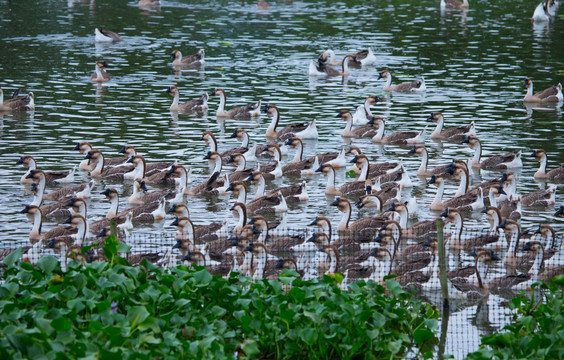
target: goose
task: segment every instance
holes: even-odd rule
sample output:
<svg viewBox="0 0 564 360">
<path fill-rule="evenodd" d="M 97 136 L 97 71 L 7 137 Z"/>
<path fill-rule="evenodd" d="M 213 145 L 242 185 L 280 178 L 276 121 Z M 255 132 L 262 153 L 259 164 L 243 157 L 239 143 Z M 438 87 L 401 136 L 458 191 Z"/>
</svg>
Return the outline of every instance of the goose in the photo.
<svg viewBox="0 0 564 360">
<path fill-rule="evenodd" d="M 484 208 L 483 192 L 480 188 L 480 192 L 469 192 L 452 198 L 442 203 L 442 192 L 441 188 L 444 188 L 444 181 L 442 176 L 433 175 L 428 184 L 434 184 L 439 187 L 435 198 L 430 207 L 431 210 L 438 211 L 443 210 L 449 207 L 465 212 L 470 212 Z"/>
<path fill-rule="evenodd" d="M 274 235 L 269 235 L 269 223 L 263 216 L 257 215 L 249 219 L 248 225 L 253 225 L 254 229 L 258 230 L 260 233 L 259 237 L 254 242 L 262 243 L 266 245 L 269 252 L 274 253 L 284 252 L 293 246 L 294 246 L 304 242 L 305 238 L 303 234 L 295 236 L 288 236 L 286 231 L 282 232 L 277 232 L 275 228 L 271 233 Z M 266 239 L 270 240 L 267 245 Z"/>
<path fill-rule="evenodd" d="M 110 80 L 110 76 L 108 74 L 105 70 L 108 66 L 108 65 L 105 61 L 101 61 L 101 60 L 96 62 L 95 66 L 95 70 L 94 74 L 91 75 L 91 81 L 99 83 L 106 82 Z"/>
<path fill-rule="evenodd" d="M 170 63 L 171 62 L 173 66 L 177 67 L 198 66 L 205 64 L 204 55 L 205 57 L 204 49 L 201 49 L 195 54 L 183 57 L 181 52 L 177 49 L 172 51 Z"/>
<path fill-rule="evenodd" d="M 212 96 L 220 96 L 220 103 L 217 111 L 216 112 L 216 117 L 221 118 L 233 119 L 246 120 L 260 116 L 261 106 L 261 100 L 254 104 L 250 104 L 246 106 L 234 108 L 227 111 L 225 110 L 226 100 L 226 94 L 224 90 L 220 88 L 214 88 L 216 89 L 209 94 Z"/>
<path fill-rule="evenodd" d="M 68 184 L 74 182 L 74 176 L 76 169 L 76 164 L 68 173 L 68 175 L 62 178 L 54 180 L 55 183 L 60 184 Z"/>
<path fill-rule="evenodd" d="M 372 142 L 386 144 L 411 144 L 424 143 L 425 139 L 425 128 L 419 132 L 398 132 L 394 133 L 384 136 L 385 130 L 385 121 L 380 118 L 375 118 L 374 122 L 378 127 L 376 134 L 372 138 Z"/>
<path fill-rule="evenodd" d="M 359 239 L 372 238 L 387 219 L 386 217 L 377 216 L 365 217 L 350 223 L 352 208 L 350 202 L 346 198 L 338 197 L 329 205 L 338 207 L 336 208 L 343 213 L 343 215 L 337 227 L 337 230 L 342 231 L 350 231 L 361 237 Z"/>
<path fill-rule="evenodd" d="M 280 192 L 283 195 L 287 202 L 307 201 L 309 197 L 307 193 L 307 183 L 304 181 L 298 185 L 282 187 L 274 189 L 269 191 L 265 195 L 265 180 L 262 172 L 258 171 L 253 171 L 245 181 L 257 185 L 257 191 L 254 199 L 257 199 L 261 197 L 266 195 L 270 196 L 274 196 Z"/>
<path fill-rule="evenodd" d="M 297 137 L 291 137 L 286 140 L 285 144 L 297 150 L 291 162 L 292 163 L 301 163 L 306 160 L 310 164 L 314 163 L 316 156 L 319 163 L 323 164 L 330 163 L 337 168 L 344 166 L 341 159 L 337 160 L 338 157 L 344 158 L 344 152 L 332 152 L 317 154 L 305 160 L 302 160 L 303 156 L 303 143 L 301 139 Z"/>
<path fill-rule="evenodd" d="M 428 163 L 429 157 L 427 148 L 423 145 L 415 145 L 409 150 L 408 154 L 414 154 L 417 156 L 421 157 L 421 163 L 416 174 L 419 176 L 426 176 L 437 175 L 445 173 L 447 169 L 451 164 L 444 165 L 438 166 L 431 170 L 428 170 Z"/>
<path fill-rule="evenodd" d="M 393 171 L 399 168 L 400 163 L 396 162 L 380 162 L 376 163 L 369 163 L 367 178 L 374 178 L 381 175 L 390 172 L 388 171 Z M 362 151 L 356 146 L 351 146 L 346 154 L 351 154 L 354 156 L 362 154 Z M 349 168 L 357 174 L 361 174 L 361 169 L 356 166 L 356 164 L 354 164 Z"/>
<path fill-rule="evenodd" d="M 95 161 L 96 165 L 94 169 L 90 172 L 91 177 L 96 178 L 100 178 L 116 180 L 123 180 L 126 172 L 133 170 L 133 167 L 130 165 L 126 166 L 112 167 L 105 167 L 105 162 L 104 157 L 101 151 L 97 150 L 91 150 L 86 154 L 85 159 L 91 159 Z M 127 161 L 129 162 L 133 162 L 133 158 Z M 141 155 L 136 155 L 137 157 Z"/>
<path fill-rule="evenodd" d="M 129 145 L 125 144 L 118 152 L 124 155 L 126 159 L 123 163 L 119 163 L 120 158 L 109 158 L 111 159 L 104 158 L 105 165 L 115 166 L 116 165 L 122 165 L 127 164 L 129 160 L 137 155 L 139 155 L 133 145 Z M 163 170 L 170 170 L 173 165 L 176 165 L 176 161 L 174 162 L 148 162 L 144 161 L 143 165 L 145 169 L 145 175 L 150 176 L 154 174 Z M 143 173 L 141 172 L 134 174 L 126 174 L 125 177 L 127 179 L 134 179 L 139 176 Z M 188 170 L 188 175 L 191 170 L 192 169 Z"/>
<path fill-rule="evenodd" d="M 368 208 L 373 209 L 377 211 L 382 211 L 384 203 L 380 196 L 373 194 L 367 194 L 360 197 L 355 204 L 358 209 Z"/>
<path fill-rule="evenodd" d="M 556 186 L 550 186 L 546 189 L 542 189 L 526 195 L 520 197 L 520 199 L 522 206 L 544 207 L 556 204 L 555 203 L 555 198 Z"/>
<path fill-rule="evenodd" d="M 475 135 L 475 128 L 473 120 L 469 125 L 448 128 L 443 130 L 444 122 L 444 115 L 440 112 L 432 112 L 427 120 L 436 123 L 437 125 L 435 129 L 431 134 L 431 139 L 435 139 L 446 140 L 454 142 L 459 142 L 465 139 L 469 135 Z"/>
<path fill-rule="evenodd" d="M 534 179 L 545 179 L 549 180 L 556 181 L 564 180 L 564 166 L 561 166 L 550 171 L 546 173 L 547 163 L 547 153 L 542 149 L 537 149 L 532 152 L 530 156 L 535 158 L 535 160 L 539 162 L 540 166 L 538 170 L 534 173 Z"/>
<path fill-rule="evenodd" d="M 218 232 L 222 228 L 222 224 L 213 222 L 206 225 L 200 225 L 194 226 L 194 238 L 202 240 L 202 239 L 209 240 L 212 238 L 211 234 Z M 167 212 L 172 214 L 179 218 L 186 217 L 184 218 L 189 218 L 190 214 L 188 208 L 185 204 L 173 204 Z"/>
<path fill-rule="evenodd" d="M 232 133 L 231 138 L 235 138 L 241 142 L 241 146 L 230 149 L 225 151 L 220 154 L 224 162 L 228 161 L 230 156 L 236 153 L 240 153 L 244 155 L 247 161 L 248 162 L 252 161 L 256 161 L 256 144 L 254 148 L 249 148 L 249 144 L 250 138 L 247 132 L 243 129 L 237 129 Z M 218 143 L 215 137 L 212 132 L 207 131 L 202 134 L 201 140 L 204 140 L 206 144 L 210 148 L 209 151 L 218 152 Z"/>
<path fill-rule="evenodd" d="M 266 103 L 262 111 L 267 114 L 267 116 L 272 118 L 271 122 L 268 127 L 266 131 L 266 137 L 271 139 L 278 138 L 285 141 L 288 137 L 294 137 L 296 133 L 300 133 L 305 130 L 310 126 L 308 123 L 298 123 L 287 126 L 277 131 L 278 126 L 280 118 L 280 111 L 275 105 Z"/>
<path fill-rule="evenodd" d="M 362 171 L 357 181 L 348 182 L 342 185 L 337 189 L 335 185 L 335 180 L 336 174 L 333 165 L 325 164 L 319 167 L 315 172 L 320 172 L 327 177 L 327 183 L 325 191 L 326 195 L 334 195 L 361 196 L 365 194 L 365 188 L 367 181 L 372 184 L 370 180 L 367 180 L 368 166 L 368 160 L 365 155 L 362 154 L 355 157 L 351 162 L 359 163 L 363 162 L 367 163 L 361 168 Z"/>
<path fill-rule="evenodd" d="M 268 10 L 270 9 L 270 5 L 264 0 L 258 0 L 257 5 L 256 3 L 256 8 L 259 10 Z"/>
<path fill-rule="evenodd" d="M 247 189 L 242 181 L 234 181 L 228 190 L 233 192 L 234 195 L 237 196 L 237 202 L 245 204 L 247 213 L 260 214 L 273 214 L 277 212 L 284 212 L 288 209 L 286 201 L 280 191 L 275 194 L 263 196 L 246 203 Z"/>
<path fill-rule="evenodd" d="M 527 92 L 525 96 L 523 101 L 527 103 L 552 102 L 559 102 L 563 101 L 562 86 L 560 83 L 556 86 L 552 86 L 544 90 L 533 95 L 533 84 L 531 78 L 526 78 L 523 85 L 527 88 Z"/>
<path fill-rule="evenodd" d="M 517 250 L 518 250 L 521 233 L 520 226 L 516 221 L 509 219 L 505 219 L 502 223 L 497 226 L 497 229 L 502 229 L 510 235 L 508 240 L 507 238 L 509 246 L 505 256 L 503 260 L 505 266 L 511 268 L 515 268 L 518 263 Z"/>
<path fill-rule="evenodd" d="M 355 138 L 372 137 L 377 134 L 378 127 L 375 123 L 375 117 L 372 116 L 370 120 L 364 125 L 357 126 L 356 128 L 352 129 L 353 123 L 353 117 L 351 113 L 347 110 L 342 110 L 335 116 L 341 118 L 346 121 L 346 125 L 341 134 L 342 137 L 351 137 Z"/>
<path fill-rule="evenodd" d="M 560 205 L 556 212 L 555 211 L 554 216 L 559 217 L 564 217 L 564 205 Z"/>
<path fill-rule="evenodd" d="M 209 152 L 204 159 L 209 159 L 214 161 L 214 167 L 213 171 L 208 180 L 204 182 L 194 186 L 191 188 L 186 190 L 185 193 L 187 195 L 199 195 L 207 193 L 215 193 L 214 189 L 222 185 L 221 178 L 219 182 L 218 179 L 222 169 L 222 159 L 220 155 L 216 152 Z"/>
<path fill-rule="evenodd" d="M 161 1 L 159 0 L 139 0 L 138 2 L 138 6 L 141 8 L 152 8 L 157 7 L 161 5 Z"/>
<path fill-rule="evenodd" d="M 491 206 L 496 207 L 499 211 L 503 219 L 508 218 L 514 220 L 519 220 L 521 216 L 521 205 L 520 199 L 518 196 L 514 198 L 512 194 L 510 197 L 500 201 L 497 200 L 496 195 L 502 195 L 506 194 L 503 189 L 501 185 L 497 187 L 493 186 L 489 188 L 489 201 Z"/>
<path fill-rule="evenodd" d="M 458 0 L 441 0 L 440 5 L 441 10 L 446 9 L 468 9 L 469 5 L 468 0 L 463 0 L 462 2 Z"/>
<path fill-rule="evenodd" d="M 108 30 L 99 28 L 95 28 L 95 37 L 94 41 L 97 42 L 118 42 L 123 41 L 122 37 L 116 33 Z"/>
<path fill-rule="evenodd" d="M 57 201 L 67 197 L 73 194 L 78 198 L 87 199 L 91 196 L 91 191 L 94 187 L 95 183 L 93 180 L 87 183 L 68 186 L 59 189 L 53 190 L 48 193 L 43 195 L 43 200 Z"/>
<path fill-rule="evenodd" d="M 462 142 L 468 144 L 469 148 L 474 150 L 474 157 L 472 158 L 471 165 L 474 168 L 480 168 L 488 170 L 505 170 L 511 168 L 522 168 L 521 151 L 514 153 L 509 153 L 491 156 L 490 158 L 481 161 L 482 149 L 481 141 L 475 135 L 468 135 Z"/>
<path fill-rule="evenodd" d="M 178 227 L 175 237 L 176 243 L 171 250 L 177 248 L 178 248 L 183 256 L 189 251 L 201 251 L 205 256 L 207 262 L 212 264 L 212 258 L 214 261 L 221 260 L 223 251 L 225 251 L 227 247 L 225 239 L 218 240 L 218 236 L 214 233 L 221 227 L 221 224 L 213 223 L 208 225 L 194 226 L 193 222 L 188 217 L 182 216 L 177 216 L 173 222 L 169 225 Z M 196 245 L 195 241 L 204 242 L 204 245 Z M 222 245 L 218 249 L 218 243 L 222 243 Z"/>
<path fill-rule="evenodd" d="M 249 175 L 253 172 L 253 168 L 246 168 L 246 159 L 243 154 L 239 153 L 234 153 L 236 154 L 231 155 L 227 162 L 228 164 L 235 163 L 237 166 L 235 170 L 228 175 L 228 181 L 230 182 L 237 181 L 241 181 L 249 177 Z"/>
<path fill-rule="evenodd" d="M 352 55 L 355 61 L 352 63 L 363 65 L 361 66 L 371 65 L 376 62 L 376 57 L 373 52 L 371 48 L 360 51 Z M 319 55 L 318 61 L 319 61 L 325 64 L 334 65 L 332 66 L 338 65 L 342 65 L 344 60 L 339 61 L 335 60 L 335 52 L 332 50 L 326 50 Z"/>
<path fill-rule="evenodd" d="M 534 13 L 531 19 L 531 22 L 535 23 L 540 23 L 549 22 L 550 20 L 550 15 L 548 7 L 549 0 L 542 0 L 537 6 L 534 11 Z"/>
<path fill-rule="evenodd" d="M 21 213 L 25 213 L 33 216 L 33 225 L 29 235 L 29 240 L 32 245 L 39 241 L 45 241 L 50 239 L 54 237 L 71 234 L 70 228 L 65 223 L 61 226 L 56 227 L 44 233 L 41 232 L 43 223 L 42 218 L 42 213 L 41 209 L 37 206 L 33 205 L 26 205 L 24 209 L 19 212 Z"/>
<path fill-rule="evenodd" d="M 32 171 L 37 169 L 37 164 L 34 158 L 30 155 L 22 155 L 15 164 L 19 165 L 20 164 L 29 169 L 22 177 L 20 181 L 23 184 L 31 184 L 34 180 L 28 176 Z M 56 180 L 63 179 L 69 175 L 70 171 L 42 171 L 45 177 L 46 185 L 55 185 L 57 184 Z"/>
<path fill-rule="evenodd" d="M 178 87 L 174 86 L 169 86 L 166 92 L 173 96 L 173 102 L 170 107 L 170 111 L 177 112 L 204 112 L 208 110 L 208 105 L 209 93 L 204 93 L 200 98 L 191 100 L 179 104 L 179 91 Z"/>
<path fill-rule="evenodd" d="M 111 166 L 111 167 L 123 164 L 133 155 L 135 155 L 134 148 L 132 154 L 130 151 L 126 152 L 125 147 L 119 152 L 124 154 L 124 157 L 108 158 L 104 158 L 105 166 Z M 80 141 L 72 150 L 77 150 L 82 154 L 87 156 L 88 152 L 94 149 L 90 143 L 85 141 Z M 91 162 L 90 159 L 83 159 L 79 165 L 79 169 L 85 170 L 90 172 L 95 168 L 96 164 L 95 162 Z"/>
<path fill-rule="evenodd" d="M 483 252 L 475 258 L 475 268 L 474 272 L 477 279 L 477 285 L 466 281 L 462 282 L 458 282 L 451 280 L 447 282 L 448 286 L 449 298 L 464 298 L 473 300 L 486 298 L 489 294 L 489 287 L 486 281 L 488 266 L 486 263 L 490 261 L 491 257 L 487 252 Z"/>
<path fill-rule="evenodd" d="M 132 194 L 128 197 L 128 203 L 132 205 L 139 205 L 154 202 L 166 197 L 169 195 L 170 191 L 169 189 L 161 189 L 150 192 L 148 192 L 145 181 L 138 178 L 134 180 L 133 185 L 133 190 Z"/>
<path fill-rule="evenodd" d="M 535 254 L 535 259 L 529 272 L 515 275 L 507 275 L 493 279 L 488 282 L 488 287 L 491 289 L 498 289 L 505 290 L 509 289 L 514 290 L 530 290 L 531 286 L 534 282 L 539 281 L 540 267 L 541 269 L 544 254 L 542 244 L 537 241 L 530 241 L 523 248 L 524 251 L 533 251 Z"/>
<path fill-rule="evenodd" d="M 412 224 L 408 226 L 409 213 L 409 209 L 407 204 L 402 202 L 393 202 L 390 207 L 386 211 L 386 213 L 393 212 L 399 214 L 399 220 L 398 222 L 402 231 L 402 236 L 409 238 L 425 238 L 428 234 L 436 232 L 436 220 L 430 220 L 420 221 Z"/>
<path fill-rule="evenodd" d="M 372 119 L 373 115 L 370 110 L 370 106 L 382 101 L 380 98 L 374 95 L 369 95 L 365 100 L 363 105 L 358 106 L 353 116 L 353 120 L 352 125 L 365 125 Z"/>
<path fill-rule="evenodd" d="M 251 271 L 253 280 L 265 278 L 270 276 L 273 271 L 277 266 L 281 265 L 281 260 L 283 263 L 283 259 L 279 258 L 269 259 L 268 250 L 264 244 L 255 242 L 251 242 L 244 250 L 245 251 L 251 252 L 256 260 L 256 266 L 254 261 L 252 262 Z"/>
<path fill-rule="evenodd" d="M 317 66 L 313 60 L 310 63 L 308 74 L 311 76 L 346 76 L 350 75 L 349 68 L 349 61 L 355 62 L 356 61 L 353 55 L 346 55 L 343 60 L 342 67 L 341 71 L 335 69 L 331 67 L 326 65 L 322 62 L 318 61 Z"/>
<path fill-rule="evenodd" d="M 385 70 L 380 72 L 379 76 L 377 80 L 382 79 L 382 78 L 386 81 L 383 87 L 383 91 L 396 92 L 403 92 L 407 93 L 414 92 L 422 92 L 426 90 L 425 80 L 422 76 L 420 80 L 409 82 L 403 83 L 391 86 L 392 80 L 392 75 L 389 70 Z"/>
<path fill-rule="evenodd" d="M 497 242 L 499 237 L 497 235 L 489 236 L 481 236 L 465 239 L 467 240 L 462 241 L 462 236 L 464 228 L 464 222 L 461 213 L 457 209 L 451 208 L 446 208 L 440 216 L 445 219 L 445 222 L 453 224 L 454 229 L 451 231 L 451 235 L 449 241 L 449 245 L 450 249 L 469 251 L 479 247 L 483 247 L 491 243 Z"/>
<path fill-rule="evenodd" d="M 189 251 L 186 255 L 182 257 L 181 261 L 185 263 L 185 261 L 196 264 L 197 266 L 201 266 L 206 267 L 210 274 L 224 276 L 228 275 L 231 270 L 231 265 L 226 263 L 221 262 L 208 259 L 207 253 L 205 249 L 200 249 L 202 250 Z"/>
<path fill-rule="evenodd" d="M 3 91 L 0 86 L 0 111 L 10 111 L 17 110 L 15 111 L 21 110 L 25 111 L 26 110 L 35 110 L 34 98 L 34 94 L 30 91 L 27 96 L 22 97 L 18 97 L 19 89 L 15 91 L 13 97 L 5 101 L 4 102 L 3 95 Z"/>
<path fill-rule="evenodd" d="M 34 195 L 34 199 L 30 205 L 41 206 L 41 211 L 45 217 L 56 217 L 67 216 L 71 213 L 65 208 L 68 206 L 64 205 L 70 200 L 71 196 L 61 199 L 56 202 L 42 205 L 46 182 L 44 172 L 36 168 L 36 170 L 32 170 L 28 176 L 28 178 L 32 178 L 36 182 L 32 184 L 31 189 Z"/>
<path fill-rule="evenodd" d="M 175 171 L 178 165 L 175 163 L 157 163 L 159 166 L 154 166 L 151 172 L 147 172 L 147 163 L 142 155 L 137 154 L 129 159 L 127 162 L 134 165 L 133 171 L 128 171 L 130 168 L 125 169 L 126 173 L 123 174 L 123 178 L 129 180 L 133 180 L 137 178 L 141 178 L 148 184 L 168 184 L 183 183 L 180 185 L 185 185 L 187 182 L 187 172 L 186 177 L 182 177 L 182 179 L 177 181 L 178 177 L 173 177 L 172 175 L 181 175 L 179 171 Z M 110 175 L 113 176 L 117 173 L 122 173 L 124 166 L 122 166 L 110 171 Z M 165 165 L 170 165 L 164 169 L 160 167 Z"/>
</svg>

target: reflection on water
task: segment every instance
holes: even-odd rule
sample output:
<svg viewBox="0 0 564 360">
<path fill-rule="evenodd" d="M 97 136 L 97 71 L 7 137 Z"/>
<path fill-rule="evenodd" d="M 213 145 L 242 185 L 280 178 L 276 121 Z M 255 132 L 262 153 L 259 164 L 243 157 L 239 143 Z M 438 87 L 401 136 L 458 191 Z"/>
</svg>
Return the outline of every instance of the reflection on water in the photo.
<svg viewBox="0 0 564 360">
<path fill-rule="evenodd" d="M 169 85 L 177 85 L 185 102 L 219 86 L 227 90 L 227 109 L 260 100 L 281 108 L 281 127 L 296 122 L 318 121 L 319 141 L 305 141 L 304 156 L 339 150 L 343 144 L 356 144 L 374 161 L 403 161 L 415 186 L 402 194 L 404 200 L 416 195 L 419 208 L 418 220 L 432 219 L 439 214 L 427 210 L 436 190 L 414 175 L 421 159 L 407 154 L 409 147 L 373 145 L 369 139 L 346 139 L 339 137 L 344 124 L 334 116 L 342 109 L 355 110 L 369 94 L 376 94 L 384 101 L 372 107 L 373 114 L 385 118 L 388 132 L 423 129 L 430 111 L 442 111 L 448 127 L 475 123 L 485 157 L 504 152 L 521 150 L 525 154 L 542 147 L 549 155 L 549 169 L 564 163 L 562 105 L 523 105 L 522 78 L 531 77 L 539 90 L 562 81 L 564 49 L 560 44 L 564 27 L 560 20 L 539 27 L 529 21 L 534 6 L 523 2 L 477 3 L 467 12 L 440 12 L 437 4 L 422 5 L 418 2 L 391 3 L 379 1 L 367 8 L 362 2 L 278 2 L 268 12 L 256 10 L 255 3 L 197 2 L 165 2 L 157 8 L 139 8 L 137 2 L 119 3 L 68 1 L 67 9 L 54 2 L 40 2 L 32 15 L 21 2 L 12 2 L 11 12 L 0 12 L 3 24 L 0 71 L 4 74 L 0 84 L 8 94 L 18 87 L 36 94 L 36 111 L 0 114 L 0 176 L 0 229 L 4 238 L 26 242 L 31 226 L 19 212 L 32 199 L 27 187 L 18 184 L 24 169 L 14 164 L 22 153 L 34 155 L 40 167 L 48 170 L 71 169 L 83 156 L 72 150 L 77 141 L 86 140 L 112 158 L 125 143 L 134 145 L 148 161 L 173 160 L 192 168 L 193 184 L 201 183 L 209 174 L 207 163 L 202 159 L 207 149 L 200 138 L 203 131 L 210 130 L 217 136 L 221 151 L 238 144 L 228 136 L 239 126 L 250 131 L 251 143 L 266 144 L 264 133 L 270 120 L 262 116 L 257 123 L 214 119 L 219 98 L 210 97 L 208 113 L 198 115 L 170 113 L 171 97 L 164 92 Z M 349 77 L 323 78 L 307 76 L 308 63 L 329 47 L 341 56 L 370 47 L 378 57 L 375 66 L 352 70 Z M 326 178 L 315 174 L 307 179 L 311 201 L 291 208 L 287 218 L 290 226 L 303 227 L 319 214 L 338 222 L 341 214 L 327 204 L 332 200 L 324 195 Z M 232 196 L 223 196 L 216 199 L 189 198 L 188 202 L 195 224 L 231 218 Z M 376 81 L 379 70 L 390 69 L 395 77 L 394 83 L 425 76 L 428 91 L 420 95 L 387 94 L 382 91 L 383 81 Z M 427 140 L 430 169 L 456 158 L 469 158 L 474 153 L 464 145 Z M 205 48 L 206 67 L 178 70 L 169 66 L 170 54 L 175 47 L 187 54 Z M 539 163 L 525 156 L 518 177 L 518 191 L 524 195 L 546 185 L 532 180 Z M 524 208 L 521 225 L 529 229 L 539 222 L 553 222 L 560 233 L 562 226 L 553 216 L 554 208 Z M 102 218 L 109 207 L 100 194 L 106 184 L 99 182 L 87 210 L 92 219 Z M 98 59 L 107 61 L 111 82 L 95 86 L 88 80 Z M 115 44 L 93 43 L 95 26 L 107 28 L 120 34 L 125 41 Z M 133 232 L 154 234 L 173 231 L 168 219 Z M 487 225 L 479 213 L 464 220 L 468 227 L 484 229 Z M 471 179 L 476 182 L 499 176 L 500 172 L 475 171 Z M 124 200 L 131 192 L 131 184 L 113 184 Z M 271 186 L 293 185 L 303 179 L 278 179 Z M 448 181 L 444 197 L 453 195 L 457 184 Z M 337 172 L 337 185 L 350 180 L 341 169 Z M 76 184 L 90 179 L 82 172 L 75 177 Z M 562 193 L 557 191 L 557 203 L 562 202 Z M 293 157 L 292 149 L 284 161 Z"/>
</svg>

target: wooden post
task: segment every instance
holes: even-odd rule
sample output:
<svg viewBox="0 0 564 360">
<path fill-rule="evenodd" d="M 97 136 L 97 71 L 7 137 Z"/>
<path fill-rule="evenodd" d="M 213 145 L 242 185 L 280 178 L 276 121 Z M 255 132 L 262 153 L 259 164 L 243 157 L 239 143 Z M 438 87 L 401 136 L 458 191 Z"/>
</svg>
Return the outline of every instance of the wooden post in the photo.
<svg viewBox="0 0 564 360">
<path fill-rule="evenodd" d="M 439 276 L 441 287 L 442 302 L 444 307 L 448 310 L 448 287 L 447 270 L 447 266 L 448 254 L 445 254 L 445 249 L 443 229 L 443 224 L 441 219 L 437 219 L 436 223 L 437 227 L 438 252 L 439 260 Z"/>
</svg>

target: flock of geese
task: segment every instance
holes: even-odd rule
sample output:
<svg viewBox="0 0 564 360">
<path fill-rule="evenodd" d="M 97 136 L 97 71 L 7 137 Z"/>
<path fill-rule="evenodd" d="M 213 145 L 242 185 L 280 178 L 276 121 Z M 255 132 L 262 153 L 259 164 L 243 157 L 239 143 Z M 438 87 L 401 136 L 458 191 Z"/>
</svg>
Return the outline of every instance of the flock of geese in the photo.
<svg viewBox="0 0 564 360">
<path fill-rule="evenodd" d="M 219 98 L 216 114 L 217 119 L 257 119 L 263 114 L 271 119 L 261 144 L 251 144 L 249 133 L 240 127 L 230 137 L 240 142 L 240 146 L 223 151 L 214 134 L 208 130 L 202 134 L 202 161 L 209 162 L 210 176 L 200 183 L 193 183 L 190 168 L 175 161 L 149 162 L 131 145 L 124 145 L 119 151 L 123 156 L 109 158 L 87 141 L 76 143 L 73 150 L 83 155 L 81 160 L 71 171 L 42 171 L 31 155 L 23 155 L 17 162 L 27 169 L 20 182 L 29 185 L 34 198 L 21 212 L 33 218 L 28 245 L 23 250 L 25 260 L 35 263 L 44 254 L 56 254 L 63 267 L 70 258 L 89 262 L 104 260 L 104 252 L 96 245 L 83 254 L 80 249 L 86 244 L 100 244 L 110 233 L 110 221 L 115 219 L 119 236 L 126 242 L 130 241 L 129 232 L 134 226 L 166 220 L 177 229 L 173 243 L 133 250 L 127 257 L 131 263 L 138 264 L 143 258 L 164 267 L 195 263 L 224 276 L 235 270 L 256 279 L 276 277 L 285 268 L 296 270 L 305 280 L 340 271 L 345 274 L 343 289 L 348 282 L 363 279 L 381 282 L 385 276 L 394 275 L 402 286 L 424 292 L 439 290 L 436 220 L 414 222 L 419 205 L 416 198 L 404 198 L 402 190 L 413 186 L 408 171 L 402 162 L 378 162 L 354 145 L 304 158 L 304 141 L 319 138 L 315 121 L 280 126 L 281 111 L 275 104 L 258 102 L 227 110 L 226 90 L 216 88 L 196 99 L 181 103 L 179 87 L 171 86 L 166 90 L 173 98 L 170 111 L 184 113 L 208 111 L 208 99 Z M 445 118 L 441 112 L 432 112 L 426 120 L 435 124 L 431 139 L 468 146 L 474 154 L 470 160 L 452 159 L 430 170 L 425 128 L 419 131 L 385 132 L 386 120 L 371 113 L 371 107 L 382 100 L 370 94 L 354 112 L 344 109 L 334 115 L 342 125 L 341 137 L 348 139 L 370 138 L 373 144 L 409 146 L 407 153 L 422 158 L 416 176 L 426 178 L 429 186 L 437 189 L 429 210 L 440 213 L 439 220 L 445 227 L 447 255 L 458 257 L 462 251 L 475 259 L 467 266 L 448 271 L 450 297 L 482 298 L 491 291 L 529 289 L 532 283 L 564 272 L 564 257 L 560 249 L 562 239 L 549 224 L 541 224 L 532 231 L 520 229 L 521 207 L 554 207 L 556 186 L 527 194 L 518 194 L 514 170 L 522 167 L 521 152 L 499 154 L 482 159 L 482 147 L 474 122 L 463 126 L 445 128 Z M 298 207 L 309 200 L 307 179 L 294 186 L 270 187 L 273 179 L 298 178 L 308 179 L 317 174 L 326 178 L 325 194 L 334 200 L 329 204 L 342 214 L 337 225 L 324 215 L 305 220 L 302 225 L 312 227 L 314 231 L 292 232 L 284 217 L 289 204 Z M 308 67 L 311 76 L 346 76 L 352 67 L 372 66 L 377 59 L 370 48 L 337 61 L 334 51 L 326 50 Z M 189 204 L 203 197 L 214 197 L 218 203 L 224 195 L 232 197 L 233 220 L 196 225 L 190 219 Z M 540 164 L 533 178 L 554 182 L 564 181 L 564 167 L 549 169 L 548 154 L 542 149 L 537 149 L 525 155 Z M 562 86 L 558 84 L 534 94 L 531 78 L 524 81 L 526 103 L 563 103 Z M 425 79 L 393 85 L 391 71 L 383 70 L 377 80 L 384 79 L 383 91 L 411 93 L 425 91 Z M 33 93 L 20 98 L 18 90 L 5 102 L 0 88 L 0 109 L 4 111 L 33 110 Z M 202 48 L 196 54 L 184 57 L 179 50 L 173 50 L 170 60 L 174 67 L 191 67 L 205 64 Z M 488 223 L 487 231 L 470 231 L 464 227 L 464 219 L 476 211 L 484 214 Z M 102 196 L 108 201 L 105 218 L 93 220 L 88 214 L 89 203 Z M 500 175 L 478 184 L 471 184 L 470 176 L 477 168 L 498 171 Z M 93 190 L 101 182 L 131 186 L 132 194 L 122 200 L 116 187 Z M 92 82 L 110 81 L 105 61 L 97 61 Z M 107 30 L 95 29 L 96 41 L 122 41 L 120 36 Z M 336 184 L 336 173 L 345 169 L 356 175 L 355 181 Z M 81 184 L 73 184 L 76 168 L 89 173 L 91 181 Z M 495 277 L 487 272 L 494 262 L 502 262 L 506 272 Z M 445 185 L 448 181 L 458 184 L 457 192 L 445 198 Z M 55 222 L 64 219 L 62 223 L 44 232 L 43 221 Z M 353 221 L 355 208 L 362 209 L 363 216 Z M 292 160 L 285 163 L 283 159 L 288 152 L 294 152 Z M 564 217 L 562 205 L 554 215 Z M 282 221 L 272 221 L 278 214 L 282 214 Z M 5 250 L 0 257 L 4 257 L 13 250 Z M 454 0 L 444 1 L 447 8 Z"/>
</svg>

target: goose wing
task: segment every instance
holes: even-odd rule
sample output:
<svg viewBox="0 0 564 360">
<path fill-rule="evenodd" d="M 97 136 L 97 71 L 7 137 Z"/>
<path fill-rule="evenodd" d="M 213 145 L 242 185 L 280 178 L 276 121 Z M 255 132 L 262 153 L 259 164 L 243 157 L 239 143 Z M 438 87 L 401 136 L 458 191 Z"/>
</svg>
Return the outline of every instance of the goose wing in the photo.
<svg viewBox="0 0 564 360">
<path fill-rule="evenodd" d="M 510 162 L 514 160 L 516 156 L 516 154 L 512 153 L 508 153 L 504 154 L 496 155 L 482 161 L 481 166 L 481 167 L 486 169 L 489 168 L 507 168 L 505 164 Z"/>
<path fill-rule="evenodd" d="M 555 96 L 558 94 L 558 90 L 557 86 L 552 86 L 540 92 L 538 92 L 534 94 L 534 97 L 537 97 L 543 100 L 551 96 Z"/>
<path fill-rule="evenodd" d="M 397 85 L 393 87 L 393 91 L 398 92 L 410 92 L 421 87 L 422 82 L 420 80 L 416 80 L 416 81 L 402 83 Z"/>
<path fill-rule="evenodd" d="M 403 144 L 407 143 L 407 140 L 417 137 L 420 134 L 417 132 L 412 132 L 408 131 L 410 132 L 398 132 L 390 134 L 385 137 L 386 142 L 388 143 Z"/>
<path fill-rule="evenodd" d="M 71 196 L 73 193 L 83 191 L 87 184 L 77 184 L 50 191 L 48 194 L 44 194 L 43 199 L 44 200 L 51 200 L 58 201 L 62 198 Z"/>
</svg>

